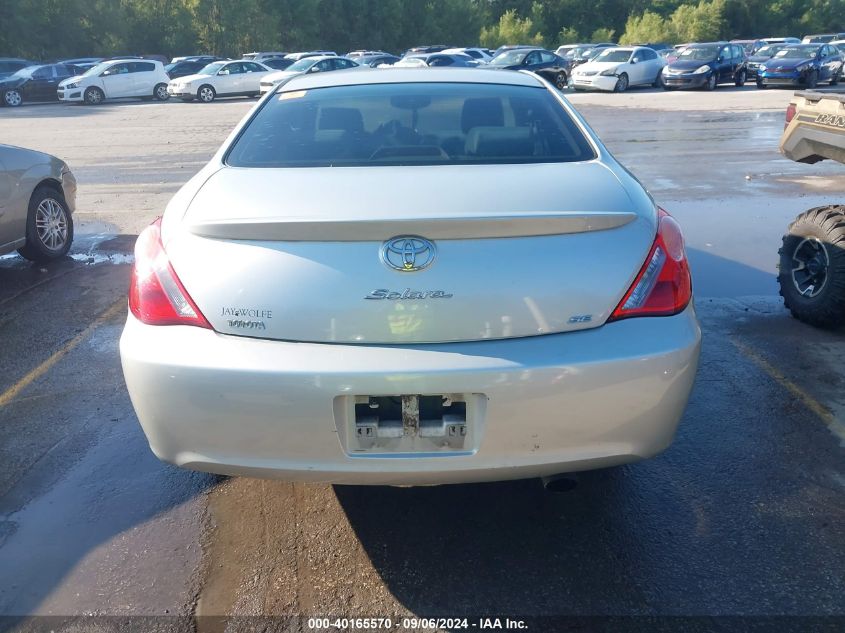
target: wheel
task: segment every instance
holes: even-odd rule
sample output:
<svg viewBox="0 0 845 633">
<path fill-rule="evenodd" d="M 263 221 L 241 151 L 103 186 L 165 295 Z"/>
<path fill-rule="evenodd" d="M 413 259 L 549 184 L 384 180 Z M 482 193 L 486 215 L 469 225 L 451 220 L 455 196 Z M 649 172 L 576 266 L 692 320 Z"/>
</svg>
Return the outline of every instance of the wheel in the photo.
<svg viewBox="0 0 845 633">
<path fill-rule="evenodd" d="M 26 244 L 18 251 L 24 258 L 37 262 L 44 262 L 63 257 L 69 250 L 73 237 L 73 221 L 63 196 L 58 190 L 47 186 L 40 186 L 35 191 L 30 200 L 26 226 Z"/>
<path fill-rule="evenodd" d="M 156 100 L 161 101 L 167 101 L 170 96 L 167 90 L 167 84 L 163 83 L 155 85 L 153 96 Z"/>
<path fill-rule="evenodd" d="M 659 71 L 656 78 L 652 84 L 652 87 L 657 88 L 661 88 L 661 87 L 665 88 L 665 85 L 663 81 L 663 75 L 662 71 L 663 70 Z"/>
<path fill-rule="evenodd" d="M 735 80 L 735 84 L 737 87 L 741 87 L 745 84 L 747 77 L 746 71 L 742 70 L 737 76 Z"/>
<path fill-rule="evenodd" d="M 201 102 L 205 103 L 209 103 L 213 101 L 216 97 L 216 92 L 212 86 L 208 85 L 204 85 L 199 88 L 197 93 L 197 97 Z"/>
<path fill-rule="evenodd" d="M 96 105 L 101 104 L 104 100 L 105 96 L 102 90 L 96 87 L 90 87 L 85 90 L 83 97 L 84 102 L 89 105 Z"/>
<path fill-rule="evenodd" d="M 818 81 L 818 73 L 814 69 L 808 76 L 806 80 L 806 88 L 811 89 L 816 88 Z"/>
<path fill-rule="evenodd" d="M 758 89 L 766 89 L 767 87 L 762 81 L 762 80 L 758 78 L 756 82 L 756 85 Z"/>
<path fill-rule="evenodd" d="M 717 85 L 717 81 L 715 73 L 714 73 L 709 76 L 705 85 L 704 86 L 704 90 L 711 91 L 715 89 Z"/>
<path fill-rule="evenodd" d="M 3 104 L 10 107 L 15 107 L 19 106 L 23 103 L 23 99 L 21 94 L 17 89 L 12 89 L 4 92 L 3 97 Z"/>
<path fill-rule="evenodd" d="M 778 280 L 781 294 L 787 307 L 795 318 L 818 327 L 837 327 L 845 324 L 845 206 L 825 206 L 811 209 L 800 215 L 792 223 L 783 239 L 783 245 L 779 251 L 780 259 Z"/>
<path fill-rule="evenodd" d="M 628 87 L 629 83 L 629 79 L 626 73 L 622 73 L 618 78 L 614 88 L 614 92 L 620 92 L 618 93 L 624 92 Z"/>
<path fill-rule="evenodd" d="M 563 91 L 567 86 L 568 80 L 567 76 L 565 72 L 560 72 L 555 76 L 555 80 L 554 82 L 557 89 Z"/>
<path fill-rule="evenodd" d="M 835 72 L 830 81 L 830 86 L 837 86 L 841 78 L 841 69 L 840 71 L 836 73 Z"/>
</svg>

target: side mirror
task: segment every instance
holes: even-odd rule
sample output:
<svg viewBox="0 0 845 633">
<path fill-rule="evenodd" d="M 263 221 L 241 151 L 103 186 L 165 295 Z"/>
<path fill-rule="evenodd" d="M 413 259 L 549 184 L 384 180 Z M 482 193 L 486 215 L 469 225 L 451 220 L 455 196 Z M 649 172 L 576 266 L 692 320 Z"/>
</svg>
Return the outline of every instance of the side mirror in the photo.
<svg viewBox="0 0 845 633">
<path fill-rule="evenodd" d="M 321 72 L 321 68 L 319 66 L 315 65 L 311 67 L 308 72 L 311 73 Z"/>
<path fill-rule="evenodd" d="M 723 55 L 721 55 L 717 58 L 717 62 L 722 63 L 726 60 L 725 59 Z"/>
<path fill-rule="evenodd" d="M 631 64 L 635 64 L 639 62 L 640 61 L 639 58 L 635 57 L 631 60 Z"/>
</svg>

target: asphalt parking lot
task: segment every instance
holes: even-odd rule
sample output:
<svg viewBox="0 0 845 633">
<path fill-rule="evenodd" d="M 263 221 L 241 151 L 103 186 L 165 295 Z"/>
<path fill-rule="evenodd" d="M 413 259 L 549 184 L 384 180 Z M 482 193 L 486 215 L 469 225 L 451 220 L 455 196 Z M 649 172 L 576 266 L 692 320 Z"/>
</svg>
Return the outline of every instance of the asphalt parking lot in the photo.
<svg viewBox="0 0 845 633">
<path fill-rule="evenodd" d="M 116 345 L 123 321 L 133 236 L 163 210 L 170 196 L 207 160 L 254 101 L 239 98 L 206 104 L 124 102 L 96 107 L 49 105 L 0 110 L 0 141 L 51 152 L 69 162 L 79 182 L 76 243 L 68 260 L 36 268 L 14 255 L 0 260 L 0 615 L 228 616 L 291 615 L 352 616 L 630 616 L 633 629 L 653 630 L 652 616 L 837 616 L 842 619 L 772 620 L 773 629 L 845 626 L 845 332 L 817 331 L 790 318 L 779 301 L 775 279 L 779 238 L 791 218 L 809 207 L 845 200 L 845 173 L 839 164 L 798 165 L 778 156 L 777 145 L 790 92 L 749 88 L 703 92 L 632 91 L 625 94 L 577 94 L 569 96 L 613 152 L 679 220 L 686 233 L 704 339 L 700 374 L 674 446 L 652 461 L 581 475 L 573 491 L 545 492 L 537 481 L 406 489 L 293 484 L 191 473 L 161 463 L 150 453 L 123 385 Z M 189 630 L 225 630 L 225 621 L 158 619 Z M 290 630 L 309 630 L 303 621 L 289 621 Z M 539 619 L 533 630 L 552 630 Z M 735 619 L 717 625 L 732 631 Z"/>
</svg>

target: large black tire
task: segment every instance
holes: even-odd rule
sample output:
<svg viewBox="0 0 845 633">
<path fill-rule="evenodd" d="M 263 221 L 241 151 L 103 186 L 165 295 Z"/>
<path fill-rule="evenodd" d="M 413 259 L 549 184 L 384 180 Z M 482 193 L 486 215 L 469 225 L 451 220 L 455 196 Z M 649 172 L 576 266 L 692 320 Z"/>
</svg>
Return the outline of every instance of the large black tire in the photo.
<svg viewBox="0 0 845 633">
<path fill-rule="evenodd" d="M 85 104 L 90 105 L 98 105 L 103 103 L 105 96 L 102 90 L 96 87 L 90 87 L 85 90 L 83 97 Z"/>
<path fill-rule="evenodd" d="M 845 206 L 826 206 L 811 209 L 799 215 L 789 227 L 780 250 L 779 282 L 781 294 L 787 307 L 795 318 L 818 327 L 832 328 L 845 325 Z"/>
<path fill-rule="evenodd" d="M 837 86 L 841 78 L 841 71 L 837 71 L 839 72 L 834 73 L 830 81 L 830 86 Z"/>
<path fill-rule="evenodd" d="M 735 77 L 735 85 L 738 87 L 742 87 L 746 84 L 747 75 L 745 70 L 741 70 Z"/>
<path fill-rule="evenodd" d="M 715 72 L 708 77 L 706 82 L 703 87 L 705 91 L 713 91 L 717 87 L 718 81 Z"/>
<path fill-rule="evenodd" d="M 63 195 L 58 188 L 50 186 L 39 186 L 32 195 L 29 205 L 26 227 L 26 244 L 18 251 L 20 255 L 29 260 L 37 262 L 45 262 L 64 257 L 70 248 L 73 240 L 73 220 Z"/>
<path fill-rule="evenodd" d="M 818 79 L 818 72 L 814 70 L 810 72 L 810 73 L 807 77 L 806 84 L 806 88 L 813 89 L 817 87 Z"/>
<path fill-rule="evenodd" d="M 757 88 L 760 89 L 767 89 L 768 86 L 767 86 L 763 83 L 761 79 L 758 78 L 756 82 Z"/>
<path fill-rule="evenodd" d="M 658 73 L 656 78 L 652 84 L 652 87 L 657 88 L 665 87 L 663 80 L 663 77 L 662 68 Z"/>
<path fill-rule="evenodd" d="M 559 90 L 563 90 L 567 88 L 568 82 L 568 78 L 565 72 L 560 72 L 555 75 L 554 81 L 555 87 Z"/>
</svg>

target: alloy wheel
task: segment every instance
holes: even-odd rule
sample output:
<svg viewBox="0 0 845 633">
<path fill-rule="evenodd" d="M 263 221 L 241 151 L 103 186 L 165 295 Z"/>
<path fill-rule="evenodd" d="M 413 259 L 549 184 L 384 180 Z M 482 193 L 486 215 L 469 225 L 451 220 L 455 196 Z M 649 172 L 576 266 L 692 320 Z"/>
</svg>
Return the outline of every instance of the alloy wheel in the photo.
<svg viewBox="0 0 845 633">
<path fill-rule="evenodd" d="M 37 206 L 35 221 L 38 238 L 45 247 L 52 251 L 58 251 L 63 248 L 68 238 L 68 228 L 67 215 L 63 205 L 53 198 L 46 198 Z"/>
<path fill-rule="evenodd" d="M 823 242 L 813 237 L 804 239 L 800 242 L 793 253 L 792 258 L 794 265 L 791 271 L 791 275 L 794 286 L 802 296 L 810 298 L 817 296 L 823 289 L 827 281 L 830 261 L 827 250 Z"/>
<path fill-rule="evenodd" d="M 22 102 L 22 97 L 19 91 L 15 90 L 10 90 L 5 92 L 4 97 L 4 101 L 7 106 L 13 107 L 20 106 Z"/>
</svg>

